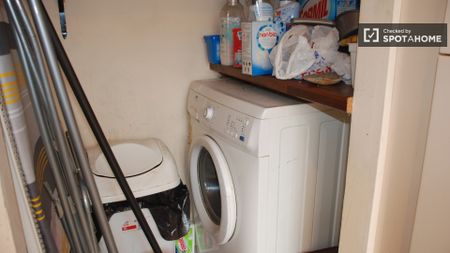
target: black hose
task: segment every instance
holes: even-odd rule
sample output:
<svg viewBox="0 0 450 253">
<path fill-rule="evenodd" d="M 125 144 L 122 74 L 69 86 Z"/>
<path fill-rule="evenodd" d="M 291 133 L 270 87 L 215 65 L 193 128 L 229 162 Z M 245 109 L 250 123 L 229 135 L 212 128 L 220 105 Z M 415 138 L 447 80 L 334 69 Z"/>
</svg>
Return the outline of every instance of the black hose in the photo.
<svg viewBox="0 0 450 253">
<path fill-rule="evenodd" d="M 56 31 L 52 24 L 47 12 L 44 7 L 46 20 L 50 31 L 50 35 L 55 48 L 58 60 L 65 75 L 85 116 L 108 163 L 133 212 L 147 239 L 155 253 L 162 253 L 161 249 L 145 218 L 139 205 L 131 190 L 121 169 L 105 136 L 99 123 L 87 98 L 77 76 L 61 42 L 59 39 Z"/>
</svg>

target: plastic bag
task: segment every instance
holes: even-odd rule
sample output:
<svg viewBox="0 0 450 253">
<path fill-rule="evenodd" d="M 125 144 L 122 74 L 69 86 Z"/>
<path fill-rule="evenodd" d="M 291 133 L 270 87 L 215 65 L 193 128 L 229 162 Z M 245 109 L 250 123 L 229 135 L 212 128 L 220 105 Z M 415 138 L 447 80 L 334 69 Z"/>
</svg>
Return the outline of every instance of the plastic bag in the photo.
<svg viewBox="0 0 450 253">
<path fill-rule="evenodd" d="M 161 235 L 166 240 L 176 240 L 182 237 L 188 233 L 190 224 L 189 222 L 190 218 L 190 206 L 189 193 L 187 187 L 183 184 L 181 184 L 175 188 L 162 192 L 138 199 L 143 202 L 143 207 L 149 208 Z"/>
<path fill-rule="evenodd" d="M 301 25 L 292 27 L 289 31 L 288 30 L 281 39 L 279 44 L 274 47 L 269 57 L 273 67 L 273 74 L 276 78 L 285 80 L 295 78 L 310 68 L 314 64 L 315 60 L 314 52 L 311 48 L 308 41 L 309 33 L 309 28 L 306 26 L 299 26 Z"/>
<path fill-rule="evenodd" d="M 301 79 L 307 75 L 325 73 L 334 71 L 343 78 L 344 81 L 350 80 L 351 72 L 350 58 L 347 54 L 338 52 L 338 44 L 339 34 L 336 28 L 324 26 L 316 26 L 314 27 L 298 25 L 291 28 L 281 39 L 279 44 L 273 49 L 270 55 L 270 59 L 273 66 L 273 74 L 276 78 L 285 80 L 294 78 Z"/>
</svg>

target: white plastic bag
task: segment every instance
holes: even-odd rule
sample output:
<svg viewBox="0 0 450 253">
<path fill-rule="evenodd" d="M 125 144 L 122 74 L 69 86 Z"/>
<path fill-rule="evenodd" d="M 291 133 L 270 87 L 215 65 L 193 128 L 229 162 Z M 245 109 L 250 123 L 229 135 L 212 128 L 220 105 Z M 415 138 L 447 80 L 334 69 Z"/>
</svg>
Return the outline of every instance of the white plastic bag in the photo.
<svg viewBox="0 0 450 253">
<path fill-rule="evenodd" d="M 312 48 L 313 48 L 320 51 L 322 50 L 327 51 L 337 51 L 339 46 L 338 44 L 339 38 L 339 33 L 337 29 L 333 27 L 325 26 L 321 26 L 317 25 L 319 26 L 314 26 L 314 27 L 311 32 L 311 44 Z"/>
<path fill-rule="evenodd" d="M 338 52 L 338 43 L 339 35 L 336 28 L 321 26 L 310 27 L 301 25 L 298 25 L 291 28 L 282 38 L 279 43 L 272 51 L 270 55 L 270 59 L 273 66 L 273 75 L 280 79 L 290 79 L 294 78 L 301 79 L 307 75 L 324 73 L 334 71 L 346 81 L 351 78 L 351 70 L 350 59 L 347 54 Z"/>
<path fill-rule="evenodd" d="M 311 48 L 308 40 L 310 32 L 307 26 L 298 25 L 293 27 L 284 34 L 277 46 L 273 48 L 270 54 L 270 58 L 273 68 L 273 74 L 279 79 L 291 79 L 296 77 L 310 68 L 314 64 L 315 60 L 314 52 Z"/>
</svg>

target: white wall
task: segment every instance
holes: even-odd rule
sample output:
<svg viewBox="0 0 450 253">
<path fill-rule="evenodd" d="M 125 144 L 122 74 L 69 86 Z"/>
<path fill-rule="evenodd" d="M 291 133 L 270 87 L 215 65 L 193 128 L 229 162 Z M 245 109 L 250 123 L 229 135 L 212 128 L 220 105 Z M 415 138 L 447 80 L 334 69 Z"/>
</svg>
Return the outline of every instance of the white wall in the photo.
<svg viewBox="0 0 450 253">
<path fill-rule="evenodd" d="M 156 137 L 162 139 L 172 152 L 182 173 L 185 174 L 185 160 L 187 149 L 188 123 L 186 108 L 186 99 L 189 85 L 192 80 L 215 77 L 215 73 L 209 71 L 203 39 L 203 35 L 218 32 L 217 18 L 224 1 L 198 0 L 183 1 L 179 0 L 168 1 L 164 0 L 108 1 L 104 0 L 98 1 L 79 0 L 81 1 L 66 1 L 67 25 L 69 36 L 63 43 L 94 110 L 97 115 L 105 133 L 110 140 Z M 86 145 L 90 146 L 96 143 L 81 113 L 77 110 L 82 127 L 82 133 Z M 53 20 L 59 31 L 59 23 L 57 15 L 56 1 L 45 1 L 48 7 Z"/>
<path fill-rule="evenodd" d="M 386 155 L 383 171 L 384 175 L 379 181 L 380 194 L 375 205 L 379 205 L 379 213 L 375 216 L 374 223 L 377 227 L 375 233 L 374 252 L 409 252 L 422 173 L 432 98 L 438 54 L 438 48 L 399 48 L 397 52 L 394 85 L 392 92 L 392 105 L 390 113 Z M 420 0 L 401 1 L 400 22 L 412 22 L 443 22 L 446 4 L 447 0 L 438 0 L 428 1 L 424 6 Z"/>
<path fill-rule="evenodd" d="M 450 241 L 448 237 L 450 233 L 450 160 L 449 152 L 450 148 L 450 119 L 448 116 L 450 90 L 449 82 L 450 56 L 440 57 L 434 94 L 427 145 L 420 191 L 418 202 L 414 228 L 410 251 L 412 253 L 430 252 L 437 253 L 445 253 L 450 252 Z"/>
</svg>

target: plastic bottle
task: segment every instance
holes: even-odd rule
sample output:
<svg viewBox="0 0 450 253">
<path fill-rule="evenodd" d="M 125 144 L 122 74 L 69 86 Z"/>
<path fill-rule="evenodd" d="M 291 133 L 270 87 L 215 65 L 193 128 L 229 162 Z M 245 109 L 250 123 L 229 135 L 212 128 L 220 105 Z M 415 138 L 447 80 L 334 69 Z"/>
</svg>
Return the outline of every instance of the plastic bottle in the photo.
<svg viewBox="0 0 450 253">
<path fill-rule="evenodd" d="M 280 7 L 290 3 L 292 2 L 296 2 L 297 1 L 287 0 L 281 0 L 280 2 L 279 0 L 279 5 Z"/>
<path fill-rule="evenodd" d="M 280 7 L 280 5 L 283 0 L 271 0 L 271 3 L 274 10 L 275 10 Z"/>
<path fill-rule="evenodd" d="M 244 12 L 244 17 L 243 21 L 249 21 L 249 11 L 250 7 L 252 4 L 252 0 L 241 0 L 242 6 L 243 4 Z"/>
<path fill-rule="evenodd" d="M 233 65 L 234 61 L 233 52 L 233 37 L 232 30 L 235 28 L 240 28 L 240 24 L 244 16 L 243 7 L 238 0 L 227 0 L 227 2 L 221 11 L 220 20 L 220 52 L 221 64 L 229 66 Z"/>
<path fill-rule="evenodd" d="M 300 13 L 300 4 L 296 1 L 280 1 L 279 4 L 280 2 L 279 8 L 276 8 L 274 16 L 274 20 L 277 21 L 284 22 L 289 24 L 293 18 L 298 18 Z"/>
<path fill-rule="evenodd" d="M 250 6 L 249 15 L 249 21 L 272 21 L 273 19 L 274 10 L 272 5 L 270 1 L 268 0 L 252 0 L 252 5 Z"/>
</svg>

